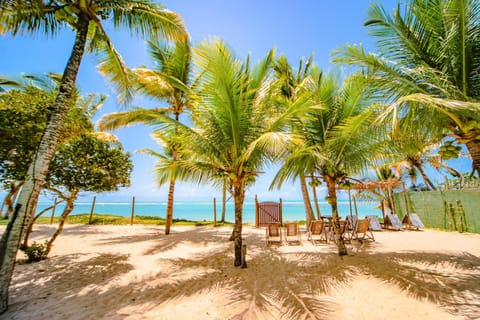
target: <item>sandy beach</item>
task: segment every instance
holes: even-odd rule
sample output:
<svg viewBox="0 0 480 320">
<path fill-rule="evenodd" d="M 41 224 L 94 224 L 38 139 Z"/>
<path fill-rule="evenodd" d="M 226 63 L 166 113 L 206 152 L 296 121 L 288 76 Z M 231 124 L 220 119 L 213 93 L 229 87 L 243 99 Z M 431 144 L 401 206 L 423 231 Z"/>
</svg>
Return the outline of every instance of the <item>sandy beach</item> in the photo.
<svg viewBox="0 0 480 320">
<path fill-rule="evenodd" d="M 375 232 L 376 242 L 346 244 L 350 255 L 340 258 L 333 243 L 312 245 L 303 233 L 301 245 L 265 245 L 265 230 L 244 226 L 248 268 L 244 269 L 233 267 L 233 243 L 227 240 L 232 228 L 194 227 L 174 226 L 170 235 L 165 237 L 163 226 L 102 226 L 68 225 L 56 242 L 49 259 L 33 264 L 17 263 L 11 285 L 9 309 L 0 319 L 349 319 L 480 319 L 480 235 L 452 233 L 432 230 L 416 231 L 389 231 Z M 52 226 L 36 224 L 31 240 L 39 242 L 54 231 Z M 23 253 L 19 253 L 18 258 L 24 259 Z"/>
</svg>

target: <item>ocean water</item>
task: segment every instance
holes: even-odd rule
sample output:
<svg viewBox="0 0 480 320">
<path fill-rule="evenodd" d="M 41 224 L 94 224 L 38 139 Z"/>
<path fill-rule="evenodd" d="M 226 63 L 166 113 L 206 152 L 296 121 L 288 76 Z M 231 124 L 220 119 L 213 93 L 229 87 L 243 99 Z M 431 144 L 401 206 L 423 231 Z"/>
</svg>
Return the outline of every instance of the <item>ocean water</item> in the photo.
<svg viewBox="0 0 480 320">
<path fill-rule="evenodd" d="M 183 202 L 178 201 L 174 203 L 174 210 L 173 215 L 174 219 L 181 219 L 201 221 L 213 221 L 214 213 L 213 201 Z M 94 210 L 95 214 L 109 214 L 130 217 L 132 212 L 132 202 L 96 202 Z M 282 205 L 283 221 L 305 220 L 305 209 L 303 201 L 299 200 L 283 200 Z M 140 202 L 135 202 L 134 214 L 145 216 L 157 216 L 165 218 L 166 208 L 166 202 Z M 381 217 L 382 215 L 378 202 L 368 201 L 357 201 L 357 210 L 360 218 L 365 217 L 367 215 L 375 214 Z M 255 206 L 253 201 L 249 202 L 245 201 L 243 211 L 243 221 L 246 223 L 255 223 Z M 75 202 L 75 208 L 71 214 L 81 214 L 90 213 L 92 204 L 91 202 Z M 348 200 L 338 202 L 339 213 L 344 218 L 350 214 L 350 204 Z M 226 221 L 234 222 L 234 205 L 232 201 L 228 201 L 226 208 Z M 331 215 L 331 207 L 325 202 L 320 202 L 320 210 L 322 215 Z M 37 213 L 46 208 L 52 205 L 52 203 L 42 202 L 38 204 Z M 217 211 L 217 222 L 221 217 L 221 201 L 217 201 L 216 209 Z M 59 204 L 55 211 L 55 216 L 60 216 L 65 206 Z M 44 213 L 44 216 L 52 216 L 52 211 Z M 352 214 L 355 215 L 355 209 L 352 202 Z M 315 215 L 317 214 L 315 208 L 312 204 Z"/>
</svg>

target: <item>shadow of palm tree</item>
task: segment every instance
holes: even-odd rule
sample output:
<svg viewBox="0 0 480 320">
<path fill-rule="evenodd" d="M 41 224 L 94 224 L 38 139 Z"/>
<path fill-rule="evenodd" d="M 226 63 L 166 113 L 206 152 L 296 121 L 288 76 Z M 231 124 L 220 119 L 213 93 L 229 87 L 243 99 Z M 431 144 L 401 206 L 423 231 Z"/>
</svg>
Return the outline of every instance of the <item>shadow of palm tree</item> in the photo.
<svg viewBox="0 0 480 320">
<path fill-rule="evenodd" d="M 148 303 L 152 295 L 165 303 L 205 292 L 212 287 L 228 288 L 231 293 L 229 300 L 232 305 L 240 300 L 249 302 L 249 308 L 231 318 L 243 318 L 248 312 L 252 317 L 252 307 L 256 317 L 294 319 L 303 317 L 317 319 L 328 317 L 336 308 L 335 304 L 319 297 L 337 287 L 347 287 L 358 273 L 370 275 L 396 284 L 408 294 L 417 299 L 425 298 L 444 307 L 449 312 L 473 318 L 480 312 L 480 305 L 473 302 L 472 297 L 480 297 L 480 289 L 475 284 L 480 283 L 480 258 L 467 254 L 458 255 L 414 253 L 373 253 L 377 243 L 352 244 L 351 249 L 352 255 L 342 258 L 335 254 L 318 252 L 297 254 L 281 253 L 276 247 L 265 246 L 263 236 L 255 234 L 248 237 L 250 255 L 247 269 L 239 269 L 232 266 L 233 256 L 231 247 L 227 247 L 194 260 L 190 259 L 173 259 L 176 270 L 170 270 L 166 273 L 159 273 L 155 277 L 167 277 L 186 269 L 209 270 L 208 272 L 199 272 L 192 279 L 169 279 L 170 283 L 148 289 L 148 295 L 137 295 L 136 303 L 141 304 Z M 220 234 L 208 228 L 176 234 L 156 246 L 148 254 L 161 252 L 187 241 L 195 241 L 199 244 L 209 245 L 211 242 L 226 241 L 230 233 Z M 450 270 L 455 270 L 457 276 L 442 271 L 446 264 Z M 272 264 L 279 273 L 271 274 Z"/>
<path fill-rule="evenodd" d="M 85 290 L 98 277 L 106 283 L 131 270 L 126 255 L 100 255 L 82 262 L 65 256 L 52 258 L 55 268 L 47 274 L 41 274 L 33 283 L 22 285 L 21 275 L 17 282 L 14 292 L 16 303 L 10 307 L 17 312 L 22 308 L 32 311 L 32 302 L 57 301 L 59 305 L 74 304 L 82 308 L 82 318 L 122 318 L 131 316 L 128 310 L 153 311 L 161 305 L 170 308 L 180 302 L 198 298 L 212 291 L 222 292 L 221 305 L 215 305 L 216 301 L 211 301 L 208 310 L 219 308 L 232 309 L 229 319 L 321 319 L 330 318 L 339 305 L 323 297 L 333 290 L 351 285 L 358 274 L 365 274 L 397 285 L 413 298 L 425 299 L 438 304 L 452 314 L 474 319 L 480 314 L 480 258 L 467 253 L 455 255 L 450 254 L 405 252 L 401 253 L 374 253 L 376 243 L 354 244 L 350 246 L 351 255 L 342 258 L 328 250 L 326 246 L 310 247 L 316 250 L 297 253 L 282 252 L 281 248 L 267 246 L 263 237 L 258 233 L 248 234 L 245 241 L 248 245 L 248 268 L 241 269 L 233 267 L 233 244 L 227 241 L 231 231 L 225 229 L 195 228 L 165 236 L 149 234 L 124 240 L 120 237 L 105 240 L 104 244 L 112 243 L 154 240 L 154 244 L 144 255 L 159 254 L 158 270 L 133 281 L 112 283 L 106 290 L 97 289 Z M 166 250 L 175 251 L 176 246 L 193 242 L 199 246 L 216 244 L 212 250 L 196 255 L 195 259 L 175 257 L 162 258 L 161 254 Z M 22 272 L 39 272 L 38 267 L 25 268 Z M 59 315 L 59 319 L 76 316 L 68 313 Z M 95 309 L 89 307 L 93 298 L 96 303 Z M 163 262 L 168 262 L 168 269 L 162 269 Z M 87 274 L 93 275 L 90 281 L 84 279 Z M 9 318 L 10 311 L 1 318 Z M 19 297 L 29 297 L 25 301 Z"/>
<path fill-rule="evenodd" d="M 108 284 L 110 280 L 119 275 L 124 274 L 132 270 L 132 266 L 126 262 L 128 256 L 121 254 L 101 254 L 92 256 L 84 254 L 74 254 L 70 255 L 58 256 L 32 264 L 16 265 L 20 271 L 14 280 L 15 286 L 11 289 L 10 300 L 15 302 L 10 304 L 7 313 L 3 314 L 0 319 L 51 319 L 51 314 L 42 318 L 41 307 L 45 300 L 56 301 L 59 306 L 63 306 L 67 302 L 75 303 L 71 297 L 77 297 L 80 291 L 91 285 Z M 58 319 L 65 319 L 67 315 L 57 314 Z M 26 279 L 34 279 L 33 282 Z"/>
</svg>

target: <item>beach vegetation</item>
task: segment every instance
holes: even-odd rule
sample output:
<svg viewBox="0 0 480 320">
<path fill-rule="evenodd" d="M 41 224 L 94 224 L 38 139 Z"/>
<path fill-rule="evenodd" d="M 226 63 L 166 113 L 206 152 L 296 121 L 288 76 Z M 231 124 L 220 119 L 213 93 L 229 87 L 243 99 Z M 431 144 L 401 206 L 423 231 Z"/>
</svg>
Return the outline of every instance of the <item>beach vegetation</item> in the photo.
<svg viewBox="0 0 480 320">
<path fill-rule="evenodd" d="M 309 73 L 313 62 L 313 53 L 306 61 L 302 58 L 299 63 L 297 70 L 294 70 L 284 55 L 282 55 L 276 59 L 273 65 L 273 69 L 276 80 L 272 88 L 272 100 L 275 105 L 281 105 L 285 108 L 294 103 L 311 103 L 310 98 L 312 94 L 311 90 L 308 90 L 308 85 L 311 81 L 315 81 Z M 296 177 L 300 183 L 305 209 L 307 221 L 315 220 L 308 190 L 307 180 L 306 176 L 312 173 L 307 168 L 299 171 Z M 300 123 L 296 122 L 291 122 L 291 132 L 295 134 L 300 134 L 302 130 Z M 295 152 L 292 148 L 289 152 Z M 298 146 L 291 146 L 295 149 Z M 316 205 L 318 209 L 318 203 Z"/>
<path fill-rule="evenodd" d="M 55 152 L 59 137 L 59 132 L 70 106 L 69 102 L 75 89 L 75 84 L 84 53 L 96 53 L 99 69 L 118 90 L 120 101 L 124 102 L 130 98 L 132 90 L 123 60 L 115 49 L 106 31 L 104 23 L 111 20 L 114 29 L 126 29 L 135 35 L 157 38 L 186 39 L 186 33 L 182 19 L 175 13 L 165 9 L 162 5 L 145 0 L 115 1 L 93 1 L 76 0 L 72 1 L 0 1 L 0 22 L 2 34 L 15 36 L 19 34 L 40 34 L 53 37 L 59 34 L 62 29 L 67 28 L 73 31 L 75 38 L 73 47 L 60 82 L 58 93 L 52 106 L 52 115 L 45 130 L 34 158 L 29 168 L 26 180 L 18 197 L 18 214 L 15 219 L 10 220 L 12 227 L 2 235 L 0 246 L 0 314 L 8 309 L 8 291 L 22 232 L 23 226 L 32 220 L 40 192 L 43 186 L 50 162 Z"/>
<path fill-rule="evenodd" d="M 25 75 L 18 79 L 4 79 L 15 88 L 0 95 L 0 181 L 7 192 L 2 208 L 7 207 L 2 217 L 6 218 L 12 215 L 14 202 L 27 176 L 27 172 L 52 112 L 51 105 L 58 90 L 59 74 L 48 74 L 46 75 Z M 71 101 L 71 105 L 59 134 L 59 143 L 62 143 L 80 134 L 93 130 L 93 125 L 88 117 L 104 103 L 105 96 L 92 94 L 82 97 L 76 89 Z"/>
<path fill-rule="evenodd" d="M 172 222 L 175 185 L 175 172 L 161 170 L 163 159 L 175 161 L 181 157 L 179 146 L 176 140 L 176 129 L 172 128 L 168 135 L 164 132 L 159 135 L 156 131 L 165 129 L 155 115 L 172 115 L 174 120 L 179 121 L 182 114 L 193 107 L 192 81 L 192 73 L 191 48 L 188 41 L 178 41 L 174 43 L 149 41 L 148 45 L 151 58 L 155 66 L 154 70 L 144 67 L 140 67 L 132 70 L 133 78 L 136 85 L 136 91 L 141 95 L 160 101 L 166 101 L 168 106 L 164 108 L 136 108 L 128 111 L 113 113 L 104 116 L 99 123 L 99 128 L 103 130 L 111 130 L 136 124 L 142 124 L 154 127 L 152 135 L 163 149 L 161 153 L 151 150 L 139 150 L 157 158 L 158 163 L 156 171 L 157 181 L 159 185 L 169 184 L 169 188 L 167 201 L 165 234 L 169 235 Z"/>
<path fill-rule="evenodd" d="M 124 152 L 121 145 L 106 141 L 92 133 L 88 135 L 83 135 L 59 146 L 50 164 L 44 187 L 66 203 L 56 230 L 46 244 L 45 255 L 46 257 L 49 253 L 55 240 L 62 231 L 67 218 L 74 208 L 74 203 L 80 192 L 96 192 L 115 191 L 130 184 L 130 174 L 133 167 L 129 154 Z M 22 248 L 28 248 L 28 238 L 33 224 L 33 220 L 26 231 Z"/>
<path fill-rule="evenodd" d="M 28 247 L 23 249 L 23 251 L 26 256 L 26 261 L 27 263 L 38 262 L 47 258 L 47 241 L 46 240 L 44 244 L 40 243 L 34 242 L 29 246 Z"/>
<path fill-rule="evenodd" d="M 201 76 L 196 91 L 199 100 L 192 111 L 192 127 L 168 119 L 164 119 L 166 125 L 175 127 L 182 142 L 181 146 L 184 157 L 177 161 L 165 162 L 162 170 L 174 171 L 178 179 L 202 184 L 209 183 L 223 175 L 232 189 L 235 211 L 235 221 L 232 234 L 234 243 L 234 266 L 241 266 L 242 238 L 242 214 L 246 188 L 253 183 L 261 172 L 261 169 L 284 154 L 286 145 L 295 143 L 294 137 L 288 133 L 288 123 L 300 114 L 304 114 L 309 107 L 302 104 L 290 104 L 286 110 L 269 103 L 272 65 L 275 51 L 271 51 L 253 67 L 248 57 L 245 61 L 237 58 L 233 52 L 222 40 L 210 39 L 199 44 L 194 50 L 194 60 Z"/>
<path fill-rule="evenodd" d="M 318 68 L 314 68 L 311 75 L 313 80 L 310 86 L 312 94 L 312 103 L 321 107 L 310 111 L 308 117 L 302 118 L 302 132 L 304 136 L 304 145 L 286 156 L 271 185 L 281 186 L 285 181 L 296 177 L 303 173 L 320 177 L 325 182 L 327 189 L 327 201 L 332 209 L 333 220 L 337 225 L 336 230 L 339 230 L 338 219 L 337 186 L 351 176 L 367 171 L 373 164 L 378 162 L 386 149 L 385 135 L 384 128 L 371 126 L 375 116 L 375 109 L 371 107 L 371 101 L 367 82 L 359 81 L 349 78 L 342 82 L 335 73 L 322 74 Z M 339 254 L 343 255 L 347 253 L 346 248 L 339 234 L 336 232 Z"/>
<path fill-rule="evenodd" d="M 458 146 L 464 144 L 472 160 L 472 174 L 480 175 L 480 86 L 478 79 L 480 70 L 480 24 L 480 7 L 476 0 L 432 1 L 413 0 L 402 3 L 389 14 L 378 2 L 370 6 L 365 24 L 371 34 L 376 40 L 376 53 L 366 53 L 362 45 L 347 45 L 335 51 L 334 61 L 360 68 L 362 77 L 369 81 L 378 98 L 385 107 L 377 120 L 387 122 L 393 134 L 393 138 L 402 136 L 402 132 L 426 132 L 440 142 L 442 151 L 453 151 L 440 153 L 444 160 L 454 158 L 459 151 Z M 457 145 L 451 145 L 453 140 Z"/>
</svg>

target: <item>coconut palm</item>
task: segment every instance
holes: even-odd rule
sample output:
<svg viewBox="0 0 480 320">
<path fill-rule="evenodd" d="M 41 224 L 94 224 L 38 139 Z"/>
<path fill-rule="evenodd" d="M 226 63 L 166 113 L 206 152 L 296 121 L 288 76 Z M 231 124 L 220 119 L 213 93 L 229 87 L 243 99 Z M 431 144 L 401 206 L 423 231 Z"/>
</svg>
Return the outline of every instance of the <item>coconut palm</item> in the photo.
<svg viewBox="0 0 480 320">
<path fill-rule="evenodd" d="M 248 61 L 238 60 L 224 42 L 218 40 L 210 40 L 200 44 L 196 50 L 195 61 L 201 75 L 198 91 L 199 101 L 192 113 L 193 129 L 174 121 L 170 124 L 176 127 L 182 142 L 181 147 L 183 158 L 177 161 L 165 164 L 163 171 L 173 171 L 178 179 L 199 183 L 210 183 L 221 175 L 226 178 L 232 189 L 235 209 L 235 222 L 233 232 L 235 258 L 234 265 L 239 267 L 242 263 L 242 215 L 246 188 L 253 183 L 263 167 L 282 155 L 287 145 L 295 142 L 294 137 L 287 132 L 288 122 L 306 110 L 305 104 L 292 104 L 284 111 L 270 103 L 269 91 L 271 80 L 271 68 L 274 57 L 273 50 L 253 68 Z"/>
<path fill-rule="evenodd" d="M 156 126 L 162 121 L 156 118 L 156 112 L 160 115 L 171 114 L 175 120 L 179 121 L 181 115 L 186 108 L 191 109 L 193 101 L 193 97 L 189 89 L 192 84 L 191 61 L 191 49 L 188 41 L 179 41 L 173 44 L 165 42 L 161 43 L 149 41 L 150 55 L 155 65 L 155 69 L 149 69 L 145 67 L 138 68 L 133 70 L 137 84 L 138 92 L 153 99 L 166 101 L 169 105 L 164 108 L 149 109 L 137 108 L 129 111 L 114 113 L 104 116 L 99 123 L 100 129 L 116 129 L 134 124 L 142 124 Z M 175 175 L 171 174 L 167 177 L 161 175 L 161 171 L 157 177 L 157 183 L 162 184 L 169 183 L 169 188 L 166 213 L 165 234 L 169 234 L 173 219 L 173 211 L 175 180 Z M 163 141 L 164 153 L 160 158 L 169 154 L 174 162 L 179 156 L 178 147 L 174 140 L 174 131 L 169 134 L 168 139 Z"/>
<path fill-rule="evenodd" d="M 403 7 L 399 5 L 392 14 L 388 14 L 380 4 L 372 4 L 365 24 L 369 29 L 371 35 L 377 38 L 377 54 L 367 54 L 361 46 L 347 46 L 335 52 L 335 61 L 360 66 L 375 88 L 379 98 L 391 104 L 385 109 L 384 116 L 393 115 L 393 129 L 399 128 L 395 122 L 401 118 L 410 120 L 402 122 L 411 131 L 415 131 L 419 128 L 426 127 L 440 139 L 446 135 L 454 137 L 458 143 L 465 144 L 472 159 L 472 174 L 480 172 L 480 87 L 479 77 L 480 71 L 480 3 L 475 0 L 446 0 L 434 1 L 410 0 Z"/>
<path fill-rule="evenodd" d="M 313 171 L 323 179 L 326 184 L 328 193 L 327 200 L 332 209 L 332 215 L 335 222 L 339 220 L 336 189 L 339 183 L 347 177 L 364 171 L 375 162 L 385 147 L 384 138 L 380 127 L 375 127 L 371 125 L 375 115 L 373 109 L 369 108 L 371 100 L 364 82 L 347 79 L 342 86 L 337 77 L 331 73 L 322 77 L 319 69 L 313 68 L 311 77 L 318 80 L 312 82 L 314 101 L 322 107 L 315 110 L 303 123 L 304 127 L 305 145 L 289 155 L 275 177 L 274 183 L 280 185 L 286 180 L 297 176 L 304 170 Z M 339 254 L 346 254 L 346 248 L 337 233 L 337 243 L 339 247 Z"/>
<path fill-rule="evenodd" d="M 273 67 L 275 72 L 276 82 L 274 86 L 274 96 L 273 98 L 276 104 L 286 107 L 291 104 L 302 100 L 308 103 L 308 98 L 312 93 L 304 88 L 309 83 L 310 79 L 308 75 L 313 59 L 313 55 L 311 55 L 305 63 L 303 59 L 300 60 L 298 70 L 295 72 L 284 55 L 281 55 L 275 62 Z M 306 180 L 307 171 L 301 171 L 298 176 L 300 183 L 306 214 L 306 219 L 307 223 L 315 219 L 312 208 Z M 299 124 L 292 123 L 292 131 L 297 133 L 300 129 Z"/>
<path fill-rule="evenodd" d="M 133 0 L 111 1 L 104 0 L 42 1 L 13 1 L 1 0 L 0 5 L 0 24 L 4 30 L 14 35 L 27 33 L 32 34 L 41 33 L 48 36 L 56 36 L 62 28 L 67 26 L 73 29 L 75 34 L 75 41 L 64 71 L 57 97 L 52 106 L 53 113 L 28 173 L 28 177 L 19 196 L 17 213 L 11 221 L 0 242 L 0 313 L 7 309 L 8 299 L 8 290 L 23 227 L 33 218 L 33 210 L 36 206 L 39 193 L 43 184 L 49 163 L 53 156 L 58 138 L 58 133 L 67 112 L 82 58 L 85 52 L 95 52 L 99 62 L 100 69 L 117 88 L 123 100 L 129 99 L 131 92 L 123 61 L 113 46 L 104 28 L 104 21 L 112 21 L 114 28 L 125 28 L 137 35 L 158 37 L 185 38 L 184 24 L 178 15 L 165 9 L 160 5 L 147 0 Z"/>
</svg>

